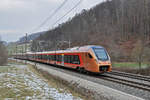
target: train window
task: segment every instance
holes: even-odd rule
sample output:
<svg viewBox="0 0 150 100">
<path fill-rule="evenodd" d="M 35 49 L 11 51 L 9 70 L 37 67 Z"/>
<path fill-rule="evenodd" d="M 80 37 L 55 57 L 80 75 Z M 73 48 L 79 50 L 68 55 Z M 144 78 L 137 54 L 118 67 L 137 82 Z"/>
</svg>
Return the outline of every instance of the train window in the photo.
<svg viewBox="0 0 150 100">
<path fill-rule="evenodd" d="M 74 55 L 73 65 L 74 64 L 80 64 L 79 56 L 78 55 Z"/>
<path fill-rule="evenodd" d="M 69 63 L 69 55 L 66 56 L 67 59 L 66 63 Z"/>
<path fill-rule="evenodd" d="M 55 61 L 55 55 L 52 55 L 52 61 Z"/>
<path fill-rule="evenodd" d="M 76 64 L 80 64 L 79 56 L 77 55 L 64 55 L 64 62 L 67 63 Z M 62 55 L 60 59 L 62 60 Z"/>
<path fill-rule="evenodd" d="M 43 60 L 45 60 L 45 55 L 41 55 Z"/>
<path fill-rule="evenodd" d="M 40 59 L 40 55 L 38 55 L 38 59 Z"/>
<path fill-rule="evenodd" d="M 64 62 L 67 63 L 67 55 L 64 55 Z"/>
<path fill-rule="evenodd" d="M 53 62 L 53 55 L 51 55 L 51 59 Z"/>
<path fill-rule="evenodd" d="M 50 55 L 47 55 L 47 60 L 50 60 Z"/>
<path fill-rule="evenodd" d="M 69 55 L 66 55 L 66 63 L 69 63 L 69 59 L 68 61 L 69 58 Z"/>
<path fill-rule="evenodd" d="M 72 63 L 73 65 L 74 59 L 74 55 L 71 55 L 70 59 L 70 63 Z"/>
<path fill-rule="evenodd" d="M 47 55 L 44 55 L 44 59 L 47 60 Z"/>
<path fill-rule="evenodd" d="M 43 60 L 44 59 L 44 55 L 41 55 L 41 59 Z"/>
<path fill-rule="evenodd" d="M 52 60 L 55 61 L 55 55 L 52 55 Z"/>
<path fill-rule="evenodd" d="M 46 55 L 46 60 L 48 60 L 48 55 Z"/>
<path fill-rule="evenodd" d="M 52 61 L 56 61 L 56 55 L 51 55 L 52 57 Z"/>
<path fill-rule="evenodd" d="M 70 55 L 65 55 L 65 59 L 64 57 L 65 63 L 70 63 Z"/>
<path fill-rule="evenodd" d="M 60 55 L 60 60 L 62 63 L 62 57 L 64 56 Z"/>
<path fill-rule="evenodd" d="M 55 55 L 52 55 L 52 60 L 55 61 Z"/>
<path fill-rule="evenodd" d="M 89 52 L 88 54 L 89 58 L 93 58 L 91 54 Z"/>
<path fill-rule="evenodd" d="M 52 60 L 52 56 L 50 55 L 49 54 L 48 58 L 51 62 Z"/>
<path fill-rule="evenodd" d="M 42 55 L 42 59 L 45 60 L 45 55 Z"/>
<path fill-rule="evenodd" d="M 105 49 L 99 48 L 95 48 L 94 50 L 95 52 L 96 57 L 97 55 L 98 60 L 100 60 L 105 61 L 109 59 L 107 53 Z"/>
<path fill-rule="evenodd" d="M 56 55 L 52 55 L 54 56 L 54 61 L 56 61 Z"/>
<path fill-rule="evenodd" d="M 46 60 L 48 60 L 48 55 L 44 55 L 46 56 Z"/>
<path fill-rule="evenodd" d="M 36 55 L 36 59 L 38 59 L 38 55 Z"/>
<path fill-rule="evenodd" d="M 60 54 L 59 56 L 59 62 L 63 61 L 62 60 L 62 56 Z"/>
<path fill-rule="evenodd" d="M 45 55 L 42 55 L 42 59 L 45 60 Z"/>
<path fill-rule="evenodd" d="M 54 55 L 52 55 L 52 61 L 54 61 Z"/>
<path fill-rule="evenodd" d="M 68 63 L 71 63 L 71 55 L 68 55 Z"/>
<path fill-rule="evenodd" d="M 59 59 L 58 57 L 60 56 L 56 55 L 56 61 L 60 60 Z"/>
<path fill-rule="evenodd" d="M 59 55 L 56 55 L 56 61 L 59 61 Z"/>
<path fill-rule="evenodd" d="M 60 56 L 58 54 L 57 56 L 57 60 L 59 63 L 60 59 Z"/>
</svg>

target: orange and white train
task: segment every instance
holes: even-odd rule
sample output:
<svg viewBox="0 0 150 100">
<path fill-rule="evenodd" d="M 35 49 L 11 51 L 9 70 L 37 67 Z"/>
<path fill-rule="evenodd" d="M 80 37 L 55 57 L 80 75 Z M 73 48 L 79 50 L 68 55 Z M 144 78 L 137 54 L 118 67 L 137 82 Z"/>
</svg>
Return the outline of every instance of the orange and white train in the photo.
<svg viewBox="0 0 150 100">
<path fill-rule="evenodd" d="M 19 59 L 34 61 L 44 63 L 66 67 L 67 67 L 75 69 L 82 71 L 89 72 L 100 73 L 109 72 L 113 69 L 112 68 L 110 57 L 107 51 L 102 46 L 88 45 L 89 46 L 75 47 L 70 49 L 64 50 L 55 51 L 41 52 L 28 53 L 24 54 L 20 54 L 14 55 L 14 58 Z"/>
</svg>

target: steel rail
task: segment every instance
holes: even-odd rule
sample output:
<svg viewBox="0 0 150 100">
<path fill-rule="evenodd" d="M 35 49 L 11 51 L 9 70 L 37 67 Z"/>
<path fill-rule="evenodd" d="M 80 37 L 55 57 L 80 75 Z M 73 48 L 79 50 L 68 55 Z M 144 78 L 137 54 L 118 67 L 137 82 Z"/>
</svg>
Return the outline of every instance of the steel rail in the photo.
<svg viewBox="0 0 150 100">
<path fill-rule="evenodd" d="M 149 91 L 150 93 L 150 85 L 148 84 L 141 83 L 137 82 L 124 79 L 118 78 L 112 76 L 106 75 L 101 75 L 105 77 L 98 77 L 105 80 L 110 81 L 124 85 L 136 88 L 141 89 L 147 91 Z"/>
<path fill-rule="evenodd" d="M 150 92 L 150 85 L 148 84 L 141 83 L 133 81 L 123 79 L 111 76 L 110 75 L 112 74 L 107 74 L 109 73 L 105 74 L 101 75 L 103 74 L 100 75 L 92 76 L 94 78 L 102 79 L 108 81 L 120 84 L 128 86 L 135 88 L 136 88 L 146 91 Z M 73 71 L 75 72 L 75 70 L 70 70 Z M 87 75 L 90 76 L 92 75 Z"/>
<path fill-rule="evenodd" d="M 107 73 L 110 74 L 115 75 L 119 76 L 117 75 L 130 78 L 135 79 L 141 80 L 145 81 L 150 82 L 150 77 L 141 75 L 133 74 L 124 72 L 116 71 L 112 70 L 114 71 Z"/>
</svg>

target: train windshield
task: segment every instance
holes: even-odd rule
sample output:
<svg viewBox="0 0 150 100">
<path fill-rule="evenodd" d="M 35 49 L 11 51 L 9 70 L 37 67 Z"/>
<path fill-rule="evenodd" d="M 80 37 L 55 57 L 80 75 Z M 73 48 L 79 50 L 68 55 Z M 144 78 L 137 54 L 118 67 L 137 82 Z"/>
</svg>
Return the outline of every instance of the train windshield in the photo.
<svg viewBox="0 0 150 100">
<path fill-rule="evenodd" d="M 98 60 L 102 60 L 103 61 L 108 60 L 108 56 L 105 50 L 106 49 L 100 48 L 94 48 L 95 53 L 98 59 Z"/>
</svg>

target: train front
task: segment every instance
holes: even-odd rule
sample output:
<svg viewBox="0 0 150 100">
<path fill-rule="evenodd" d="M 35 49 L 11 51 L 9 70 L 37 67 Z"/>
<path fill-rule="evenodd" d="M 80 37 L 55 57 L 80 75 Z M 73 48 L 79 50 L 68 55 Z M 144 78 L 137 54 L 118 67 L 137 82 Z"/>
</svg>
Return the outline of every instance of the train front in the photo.
<svg viewBox="0 0 150 100">
<path fill-rule="evenodd" d="M 96 59 L 95 59 L 97 63 L 97 67 L 99 68 L 97 68 L 100 73 L 106 72 L 110 72 L 112 69 L 112 67 L 110 57 L 108 53 L 105 49 L 106 48 L 104 48 L 100 46 L 95 46 L 97 47 L 93 47 L 92 50 Z"/>
</svg>

